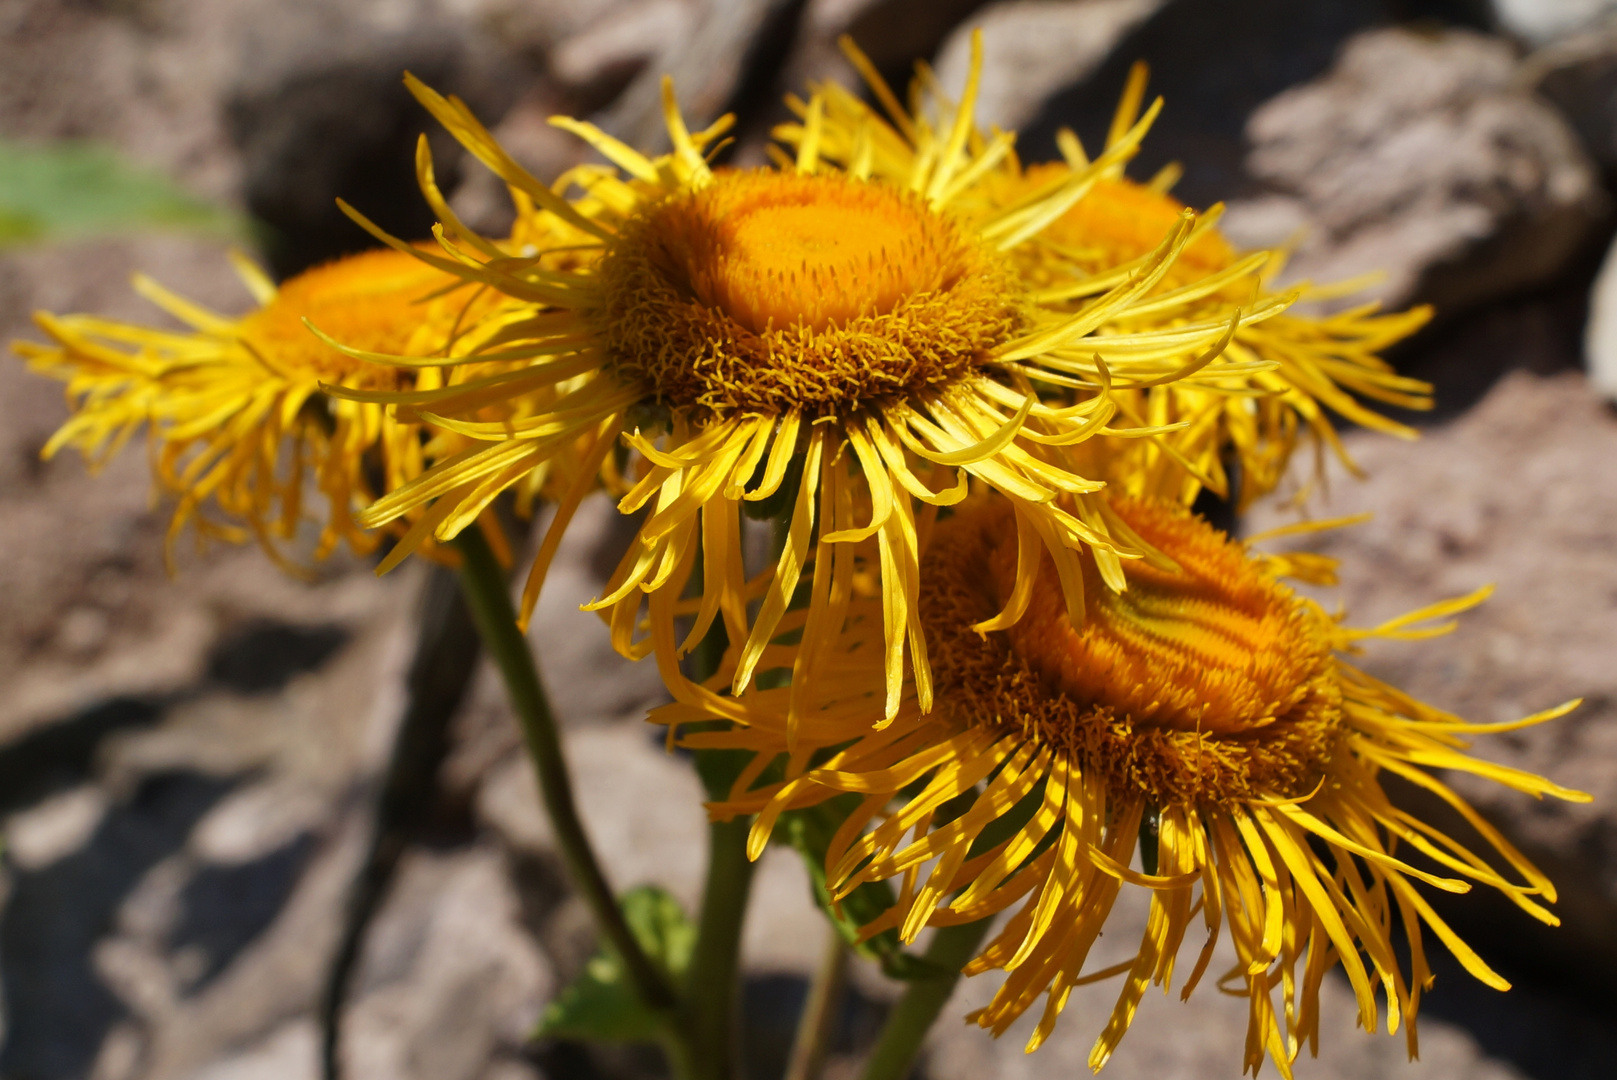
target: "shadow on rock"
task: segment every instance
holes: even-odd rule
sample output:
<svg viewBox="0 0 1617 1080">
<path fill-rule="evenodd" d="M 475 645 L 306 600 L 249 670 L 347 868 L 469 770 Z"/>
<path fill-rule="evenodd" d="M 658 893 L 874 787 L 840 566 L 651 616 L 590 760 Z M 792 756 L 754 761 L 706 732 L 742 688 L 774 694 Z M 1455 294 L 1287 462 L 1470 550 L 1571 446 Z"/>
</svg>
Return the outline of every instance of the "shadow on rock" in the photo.
<svg viewBox="0 0 1617 1080">
<path fill-rule="evenodd" d="M 429 237 L 436 218 L 417 187 L 414 165 L 418 136 L 425 131 L 433 148 L 439 182 L 450 191 L 458 175 L 459 147 L 413 99 L 400 80 L 401 71 L 412 71 L 439 91 L 463 95 L 486 122 L 495 122 L 509 105 L 519 80 L 510 78 L 501 57 L 491 57 L 452 29 L 424 29 L 390 39 L 361 38 L 325 46 L 314 60 L 297 53 L 285 64 L 270 64 L 241 86 L 228 105 L 229 129 L 246 165 L 245 198 L 252 215 L 269 229 L 264 243 L 274 275 L 286 277 L 315 264 L 377 244 L 335 206 L 335 199 L 344 198 L 391 234 L 410 240 Z"/>
<path fill-rule="evenodd" d="M 1234 5 L 1222 0 L 1180 0 L 1168 4 L 1126 37 L 1090 78 L 1051 97 L 1019 140 L 1018 149 L 1028 161 L 1056 158 L 1055 134 L 1061 127 L 1073 127 L 1087 148 L 1101 147 L 1128 72 L 1135 60 L 1145 60 L 1151 67 L 1150 97 L 1163 96 L 1167 102 L 1130 173 L 1145 178 L 1172 162 L 1181 162 L 1186 170 L 1174 193 L 1191 205 L 1207 205 L 1242 194 L 1251 184 L 1244 170 L 1246 121 L 1257 107 L 1280 92 L 1322 74 L 1331 64 L 1340 45 L 1352 34 L 1403 15 L 1406 5 L 1378 0 L 1333 0 L 1304 4 L 1278 0 L 1255 0 Z"/>
<path fill-rule="evenodd" d="M 239 627 L 215 646 L 209 658 L 208 675 L 211 680 L 243 694 L 266 694 L 280 691 L 295 675 L 319 669 L 350 640 L 349 630 L 335 625 L 298 626 L 271 620 L 254 620 Z"/>
<path fill-rule="evenodd" d="M 1421 1014 L 1465 1029 L 1487 1056 L 1507 1062 L 1534 1080 L 1601 1080 L 1611 1076 L 1612 1062 L 1617 1061 L 1617 1029 L 1613 1028 L 1614 1001 L 1609 986 L 1592 995 L 1575 980 L 1490 955 L 1485 958 L 1513 985 L 1505 994 L 1477 982 L 1441 944 L 1428 939 L 1425 951 L 1436 980 L 1431 991 L 1421 999 Z M 1501 910 L 1496 932 L 1502 936 L 1528 919 L 1519 912 Z M 1399 942 L 1402 957 L 1407 964 L 1407 943 Z"/>
<path fill-rule="evenodd" d="M 96 750 L 105 737 L 125 729 L 150 726 L 160 719 L 163 709 L 161 703 L 143 698 L 121 697 L 95 705 L 69 717 L 40 728 L 0 748 L 0 813 L 9 813 L 31 805 L 55 793 L 83 782 L 89 777 Z"/>
<path fill-rule="evenodd" d="M 177 955 L 189 954 L 195 957 L 188 992 L 194 993 L 227 967 L 236 956 L 270 926 L 283 909 L 317 845 L 314 835 L 305 833 L 259 859 L 238 865 L 204 865 L 185 886 L 180 897 L 180 923 L 169 944 Z"/>
<path fill-rule="evenodd" d="M 233 781 L 185 772 L 151 777 L 109 815 L 84 848 L 34 873 L 18 873 L 0 924 L 0 971 L 8 1006 L 6 1043 L 0 1051 L 0 1075 L 17 1080 L 75 1080 L 88 1074 L 105 1032 L 126 1012 L 123 1005 L 98 978 L 92 958 L 95 945 L 112 930 L 120 903 L 153 865 L 182 848 L 191 829 L 233 786 Z"/>
</svg>

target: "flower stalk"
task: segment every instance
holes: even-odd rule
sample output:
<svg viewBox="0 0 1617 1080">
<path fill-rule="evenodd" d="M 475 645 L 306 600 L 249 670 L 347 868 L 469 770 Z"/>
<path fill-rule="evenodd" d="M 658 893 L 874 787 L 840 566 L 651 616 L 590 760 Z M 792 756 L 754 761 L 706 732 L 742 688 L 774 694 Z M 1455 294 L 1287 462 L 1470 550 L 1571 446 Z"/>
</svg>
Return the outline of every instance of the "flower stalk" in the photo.
<svg viewBox="0 0 1617 1080">
<path fill-rule="evenodd" d="M 824 1066 L 842 1003 L 851 952 L 835 927 L 828 927 L 826 947 L 813 978 L 798 1026 L 786 1074 L 786 1080 L 818 1080 Z"/>
<path fill-rule="evenodd" d="M 750 817 L 730 821 L 710 823 L 708 865 L 696 943 L 686 979 L 688 989 L 684 1002 L 684 1028 L 694 1052 L 692 1080 L 732 1080 L 739 1075 L 739 974 L 741 937 L 755 865 L 748 859 L 746 846 Z"/>
<path fill-rule="evenodd" d="M 961 970 L 976 952 L 993 920 L 984 919 L 977 922 L 938 929 L 924 954 L 926 961 L 950 973 L 912 982 L 885 1022 L 878 1042 L 867 1061 L 862 1080 L 904 1080 L 909 1075 L 924 1040 L 958 983 Z"/>
<path fill-rule="evenodd" d="M 678 1000 L 667 975 L 647 956 L 630 929 L 584 831 L 573 796 L 571 781 L 551 709 L 526 639 L 518 628 L 505 576 L 480 529 L 464 530 L 453 542 L 463 557 L 461 582 L 483 642 L 501 674 L 535 769 L 540 795 L 570 880 L 591 912 L 598 928 L 620 958 L 638 996 L 649 1009 L 673 1016 Z"/>
</svg>

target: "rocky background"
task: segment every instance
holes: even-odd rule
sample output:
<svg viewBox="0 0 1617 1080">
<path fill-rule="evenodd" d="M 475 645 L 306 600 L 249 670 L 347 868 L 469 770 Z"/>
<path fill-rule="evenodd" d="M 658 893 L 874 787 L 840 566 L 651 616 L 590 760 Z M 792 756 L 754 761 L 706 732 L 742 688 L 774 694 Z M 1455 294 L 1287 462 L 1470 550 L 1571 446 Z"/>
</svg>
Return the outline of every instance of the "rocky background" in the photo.
<svg viewBox="0 0 1617 1080">
<path fill-rule="evenodd" d="M 1179 195 L 1197 206 L 1228 200 L 1227 228 L 1243 244 L 1294 243 L 1293 275 L 1324 281 L 1382 269 L 1373 294 L 1390 304 L 1436 301 L 1442 318 L 1395 356 L 1402 370 L 1437 382 L 1439 407 L 1413 445 L 1350 431 L 1346 441 L 1370 480 L 1328 466 L 1328 513 L 1375 510 L 1375 522 L 1315 542 L 1348 562 L 1338 598 L 1364 623 L 1493 581 L 1499 594 L 1448 639 L 1371 650 L 1369 668 L 1476 720 L 1503 720 L 1579 695 L 1587 704 L 1557 725 L 1494 738 L 1483 752 L 1595 793 L 1592 806 L 1541 805 L 1479 785 L 1467 790 L 1562 884 L 1564 927 L 1551 933 L 1506 908 L 1455 904 L 1451 916 L 1518 986 L 1498 996 L 1446 961 L 1422 1014 L 1422 1061 L 1403 1065 L 1403 1041 L 1354 1032 L 1346 984 L 1328 982 L 1322 1056 L 1298 1069 L 1315 1080 L 1380 1077 L 1569 1080 L 1617 1073 L 1617 558 L 1617 270 L 1605 271 L 1617 148 L 1617 4 L 1603 0 L 549 0 L 0 0 L 0 137 L 97 140 L 262 223 L 263 256 L 282 275 L 365 242 L 331 205 L 341 195 L 407 236 L 429 228 L 409 167 L 415 135 L 430 125 L 398 84 L 403 68 L 469 100 L 519 158 L 543 176 L 579 160 L 579 147 L 543 123 L 554 111 L 588 116 L 633 143 L 657 142 L 656 78 L 670 71 L 696 119 L 739 113 L 738 160 L 756 159 L 786 87 L 848 75 L 833 40 L 850 31 L 894 80 L 928 57 L 947 86 L 963 80 L 968 28 L 982 26 L 989 51 L 980 121 L 1021 127 L 1024 158 L 1050 156 L 1059 126 L 1098 141 L 1129 63 L 1144 58 L 1168 104 L 1136 171 L 1184 163 Z M 587 916 L 567 892 L 498 685 L 470 648 L 446 577 L 419 565 L 378 581 L 363 564 L 338 563 L 309 585 L 284 578 L 253 550 L 181 550 L 177 580 L 162 567 L 163 509 L 153 509 L 138 452 L 89 477 L 77 459 L 41 464 L 37 451 L 65 414 L 57 387 L 0 363 L 0 970 L 3 1080 L 309 1080 L 318 1075 L 321 1006 L 356 881 L 368 867 L 396 870 L 363 937 L 342 1026 L 345 1073 L 356 1080 L 562 1080 L 658 1076 L 655 1055 L 526 1040 L 537 1014 L 593 948 Z M 654 670 L 615 659 L 597 623 L 570 610 L 594 592 L 629 535 L 605 503 L 588 506 L 564 547 L 533 636 L 564 724 L 586 818 L 618 888 L 655 881 L 695 904 L 704 834 L 696 781 L 640 721 L 662 694 Z M 0 338 L 27 336 L 33 308 L 154 319 L 126 286 L 135 268 L 226 312 L 245 308 L 217 238 L 144 235 L 0 252 Z M 762 867 L 745 936 L 750 1080 L 779 1077 L 805 983 L 825 940 L 794 857 L 771 850 Z M 1237 1077 L 1245 1009 L 1207 988 L 1188 1004 L 1153 994 L 1106 1074 L 1115 1080 Z M 998 1043 L 956 1019 L 992 988 L 966 983 L 933 1037 L 925 1078 L 1077 1076 L 1113 992 L 1081 989 L 1049 1046 L 1025 1058 L 1017 1031 Z M 849 1077 L 893 993 L 877 975 L 857 968 L 827 1075 Z M 439 164 L 463 213 L 495 228 L 505 212 L 492 179 L 442 145 Z M 1106 938 L 1121 953 L 1144 916 L 1133 912 Z M 1290 519 L 1266 508 L 1248 530 Z"/>
</svg>

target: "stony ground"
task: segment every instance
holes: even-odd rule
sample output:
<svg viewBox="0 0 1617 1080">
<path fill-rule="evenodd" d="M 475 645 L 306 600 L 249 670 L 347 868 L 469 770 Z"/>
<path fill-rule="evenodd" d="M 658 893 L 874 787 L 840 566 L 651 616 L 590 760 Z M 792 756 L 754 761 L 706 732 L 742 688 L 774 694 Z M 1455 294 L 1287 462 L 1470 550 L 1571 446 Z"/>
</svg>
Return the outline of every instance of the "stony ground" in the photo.
<svg viewBox="0 0 1617 1080">
<path fill-rule="evenodd" d="M 1600 1078 L 1617 1069 L 1608 973 L 1617 962 L 1617 666 L 1611 659 L 1617 624 L 1617 417 L 1577 371 L 1584 300 L 1607 225 L 1598 119 L 1520 92 L 1519 46 L 1491 37 L 1372 29 L 1398 18 L 1468 5 L 1334 4 L 1335 16 L 1258 1 L 1043 0 L 1002 4 L 885 2 L 370 0 L 333 5 L 147 0 L 115 4 L 0 2 L 0 136 L 95 137 L 273 225 L 271 256 L 284 268 L 333 250 L 332 195 L 368 196 L 407 227 L 416 212 L 390 176 L 418 126 L 392 82 L 401 67 L 429 70 L 479 105 L 534 168 L 552 172 L 577 154 L 541 123 L 556 108 L 593 115 L 627 135 L 644 122 L 648 72 L 675 69 L 699 110 L 742 109 L 743 153 L 755 153 L 782 70 L 795 80 L 840 72 L 830 38 L 850 27 L 889 71 L 934 54 L 946 80 L 960 67 L 960 27 L 973 11 L 1011 58 L 990 72 L 992 119 L 1027 124 L 1029 147 L 1061 121 L 1092 126 L 1134 55 L 1149 56 L 1181 118 L 1164 124 L 1161 154 L 1186 159 L 1188 199 L 1241 198 L 1230 220 L 1256 243 L 1307 223 L 1304 268 L 1354 267 L 1371 250 L 1391 269 L 1389 300 L 1446 297 L 1448 321 L 1398 357 L 1440 386 L 1440 415 L 1414 444 L 1351 431 L 1346 440 L 1367 481 L 1333 467 L 1312 516 L 1374 511 L 1373 521 L 1310 541 L 1344 560 L 1343 586 L 1324 595 L 1365 625 L 1493 581 L 1497 594 L 1444 639 L 1372 646 L 1368 669 L 1473 720 L 1504 720 L 1577 696 L 1586 704 L 1556 725 L 1490 738 L 1478 751 L 1594 793 L 1589 806 L 1538 803 L 1472 783 L 1463 789 L 1556 876 L 1565 925 L 1554 932 L 1485 905 L 1448 912 L 1518 986 L 1498 996 L 1447 963 L 1421 1017 L 1422 1061 L 1405 1067 L 1401 1041 L 1354 1031 L 1346 986 L 1328 982 L 1321 1058 L 1298 1067 L 1309 1078 Z M 178 576 L 163 570 L 164 509 L 152 507 L 138 452 L 91 476 L 74 458 L 41 463 L 37 451 L 64 414 L 58 390 L 0 363 L 0 813 L 7 845 L 0 873 L 0 1077 L 15 1080 L 303 1080 L 317 1075 L 319 1003 L 352 880 L 366 858 L 378 785 L 407 706 L 421 610 L 442 588 L 422 565 L 377 580 L 365 565 L 337 560 L 312 583 L 289 580 L 253 550 L 177 548 Z M 587 915 L 567 891 L 497 681 L 478 671 L 387 897 L 365 940 L 343 1025 L 347 1074 L 359 1080 L 504 1080 L 655 1076 L 655 1057 L 526 1040 L 535 1017 L 592 949 Z M 572 609 L 594 594 L 627 535 L 605 502 L 587 505 L 562 551 L 532 636 L 564 724 L 584 815 L 617 887 L 659 881 L 689 906 L 699 893 L 704 828 L 695 779 L 642 722 L 662 693 L 654 670 L 615 658 L 597 621 Z M 28 334 L 34 308 L 151 319 L 125 283 L 136 268 L 226 312 L 243 308 L 219 239 L 138 236 L 0 253 L 0 339 Z M 760 871 L 745 936 L 751 1080 L 779 1075 L 796 1010 L 825 936 L 794 858 L 771 850 Z M 929 1047 L 927 1078 L 1078 1076 L 1116 990 L 1083 987 L 1049 1046 L 1025 1057 L 1023 1024 L 998 1043 L 957 1021 L 993 984 L 965 982 Z M 1208 1080 L 1238 1076 L 1243 1009 L 1207 987 L 1187 1004 L 1153 993 L 1105 1075 Z M 827 1075 L 851 1076 L 893 989 L 861 965 Z M 1307 139 L 1319 115 L 1354 130 L 1372 183 Z M 1594 77 L 1587 49 L 1539 63 L 1577 90 Z M 469 169 L 456 199 L 470 213 L 499 217 L 487 184 Z M 1215 19 L 1246 34 L 1236 60 L 1204 46 Z M 1124 910 L 1102 945 L 1121 956 L 1144 916 Z M 1393 82 L 1418 68 L 1427 107 L 1412 110 Z M 1248 534 L 1296 517 L 1275 506 L 1246 520 Z M 1341 42 L 1365 29 L 1344 65 L 1331 66 Z"/>
</svg>

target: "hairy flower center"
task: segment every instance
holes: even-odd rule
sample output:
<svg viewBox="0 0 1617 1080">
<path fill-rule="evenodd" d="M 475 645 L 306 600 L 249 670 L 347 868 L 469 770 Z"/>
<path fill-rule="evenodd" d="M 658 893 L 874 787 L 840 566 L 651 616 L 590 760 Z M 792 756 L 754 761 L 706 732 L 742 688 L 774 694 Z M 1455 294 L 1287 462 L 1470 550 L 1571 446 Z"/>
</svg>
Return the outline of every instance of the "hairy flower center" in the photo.
<svg viewBox="0 0 1617 1080">
<path fill-rule="evenodd" d="M 664 199 L 627 223 L 599 267 L 603 304 L 594 317 L 615 364 L 625 376 L 645 379 L 665 400 L 718 413 L 804 408 L 818 414 L 947 385 L 983 363 L 992 349 L 1017 331 L 1019 291 L 1004 261 L 986 249 L 955 218 L 931 210 L 919 197 L 892 186 L 842 176 L 719 171 L 711 185 Z"/>
<path fill-rule="evenodd" d="M 350 256 L 311 269 L 284 281 L 268 305 L 242 319 L 238 333 L 245 346 L 274 370 L 286 376 L 313 376 L 326 381 L 347 380 L 361 374 L 366 384 L 396 381 L 403 370 L 358 361 L 330 347 L 309 331 L 304 319 L 343 344 L 360 350 L 392 354 L 407 353 L 425 318 L 424 299 L 456 280 L 429 267 L 409 254 L 387 249 Z"/>
<path fill-rule="evenodd" d="M 969 722 L 1017 723 L 1032 737 L 1147 794 L 1158 805 L 1268 796 L 1293 797 L 1311 790 L 1334 750 L 1342 704 L 1326 631 L 1315 611 L 1208 524 L 1169 502 L 1118 498 L 1114 508 L 1143 539 L 1179 564 L 1176 571 L 1128 563 L 1129 588 L 1120 595 L 1107 588 L 1089 555 L 1082 555 L 1086 616 L 1081 628 L 1071 625 L 1052 561 L 1044 555 L 1027 613 L 1015 626 L 984 641 L 968 627 L 997 611 L 1015 585 L 1018 558 L 1014 518 L 999 508 L 975 512 L 940 527 L 924 568 L 923 615 L 937 658 L 938 698 Z"/>
<path fill-rule="evenodd" d="M 801 324 L 817 330 L 864 315 L 887 315 L 906 296 L 949 287 L 966 271 L 965 244 L 950 223 L 898 189 L 827 177 L 748 174 L 729 183 L 712 184 L 686 202 L 669 205 L 661 219 L 673 274 L 684 274 L 699 300 L 721 309 L 752 332 Z"/>
<path fill-rule="evenodd" d="M 1242 550 L 1200 519 L 1163 503 L 1132 500 L 1120 503 L 1121 513 L 1145 540 L 1180 564 L 1178 573 L 1141 563 L 1129 566 L 1129 588 L 1121 594 L 1106 588 L 1091 558 L 1084 560 L 1086 622 L 1080 629 L 1070 624 L 1052 564 L 1045 563 L 1026 618 L 1007 632 L 1013 650 L 1056 689 L 1077 701 L 1110 708 L 1141 726 L 1224 734 L 1254 731 L 1285 715 L 1308 695 L 1310 683 L 1328 662 L 1329 650 L 1310 613 L 1285 586 L 1261 574 Z M 999 545 L 991 562 L 997 593 L 1007 597 L 1016 577 L 1015 543 Z"/>
<path fill-rule="evenodd" d="M 1167 194 L 1125 179 L 1100 179 L 1088 193 L 1040 234 L 1044 240 L 1059 245 L 1065 255 L 1089 272 L 1098 272 L 1148 254 L 1160 245 L 1177 224 L 1185 205 Z M 1234 247 L 1217 230 L 1207 228 L 1190 242 L 1169 269 L 1162 288 L 1180 286 L 1230 266 L 1237 258 Z M 1063 165 L 1049 164 L 1030 166 L 1004 197 L 1010 199 L 1037 189 L 1069 174 Z"/>
</svg>

